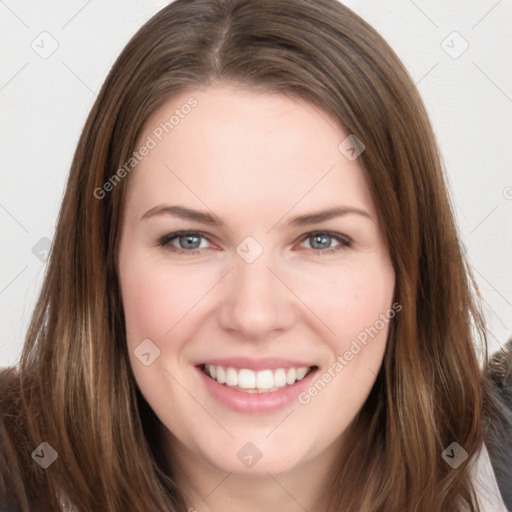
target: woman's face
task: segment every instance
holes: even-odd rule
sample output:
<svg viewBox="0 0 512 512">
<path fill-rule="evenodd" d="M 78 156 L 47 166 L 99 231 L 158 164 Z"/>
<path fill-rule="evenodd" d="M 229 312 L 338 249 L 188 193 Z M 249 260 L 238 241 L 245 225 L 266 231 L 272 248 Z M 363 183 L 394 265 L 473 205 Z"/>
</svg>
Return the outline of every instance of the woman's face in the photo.
<svg viewBox="0 0 512 512">
<path fill-rule="evenodd" d="M 143 396 L 170 433 L 169 446 L 177 453 L 227 472 L 261 474 L 285 471 L 335 456 L 344 432 L 366 400 L 382 362 L 390 320 L 396 313 L 392 303 L 395 278 L 386 243 L 376 220 L 377 214 L 357 154 L 361 147 L 350 150 L 350 140 L 329 115 L 310 104 L 281 95 L 262 94 L 218 85 L 183 93 L 168 101 L 149 118 L 137 145 L 137 166 L 130 172 L 120 244 L 119 270 L 132 370 Z"/>
</svg>

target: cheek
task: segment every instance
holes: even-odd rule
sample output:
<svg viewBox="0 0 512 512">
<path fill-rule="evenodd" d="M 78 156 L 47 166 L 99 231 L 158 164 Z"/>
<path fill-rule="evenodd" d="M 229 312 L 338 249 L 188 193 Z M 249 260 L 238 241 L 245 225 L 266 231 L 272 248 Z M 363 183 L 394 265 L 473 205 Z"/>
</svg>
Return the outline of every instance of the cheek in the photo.
<svg viewBox="0 0 512 512">
<path fill-rule="evenodd" d="M 139 389 L 153 410 L 173 416 L 172 412 L 188 407 L 180 387 L 175 384 L 174 376 L 179 382 L 183 382 L 185 377 L 181 373 L 182 369 L 178 362 L 184 342 L 179 341 L 187 339 L 186 322 L 180 322 L 197 302 L 205 281 L 203 277 L 201 286 L 199 277 L 178 267 L 173 268 L 136 250 L 121 252 L 119 273 L 127 334 L 127 343 L 132 370 Z M 137 357 L 138 348 L 145 339 L 151 340 L 161 352 L 147 367 Z M 171 424 L 170 418 L 166 418 L 166 424 Z M 152 357 L 154 349 L 149 349 Z"/>
<path fill-rule="evenodd" d="M 345 267 L 331 275 L 328 288 L 321 290 L 309 287 L 314 290 L 309 296 L 311 308 L 333 332 L 328 333 L 324 338 L 325 343 L 330 347 L 330 357 L 307 390 L 298 397 L 299 403 L 309 408 L 310 414 L 324 418 L 324 427 L 334 440 L 335 434 L 344 431 L 360 409 L 370 392 L 382 362 L 390 323 L 400 309 L 393 308 L 393 298 L 395 282 L 395 275 L 390 262 L 386 258 L 367 265 Z"/>
<path fill-rule="evenodd" d="M 391 265 L 387 259 L 383 258 L 367 264 L 341 266 L 337 269 L 327 268 L 309 275 L 303 274 L 298 292 L 305 302 L 327 328 L 323 330 L 335 349 L 340 350 L 361 332 L 374 325 L 381 315 L 386 313 L 392 306 L 395 276 Z"/>
<path fill-rule="evenodd" d="M 199 273 L 185 272 L 178 267 L 173 268 L 155 262 L 146 258 L 138 258 L 134 255 L 124 259 L 120 272 L 124 310 L 129 341 L 132 344 L 145 338 L 163 340 L 166 334 L 170 331 L 198 300 L 198 292 L 204 288 L 204 279 L 200 279 Z"/>
</svg>

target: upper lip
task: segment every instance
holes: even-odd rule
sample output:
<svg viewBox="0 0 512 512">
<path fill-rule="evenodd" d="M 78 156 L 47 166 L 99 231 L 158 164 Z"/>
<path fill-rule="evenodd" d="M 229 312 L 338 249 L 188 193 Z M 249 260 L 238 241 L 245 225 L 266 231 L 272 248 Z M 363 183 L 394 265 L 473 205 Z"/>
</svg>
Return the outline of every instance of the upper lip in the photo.
<svg viewBox="0 0 512 512">
<path fill-rule="evenodd" d="M 236 357 L 234 358 L 225 358 L 211 359 L 200 362 L 196 366 L 208 365 L 213 366 L 231 367 L 237 369 L 249 369 L 254 371 L 258 371 L 267 369 L 290 368 L 311 367 L 315 365 L 301 361 L 281 358 L 267 358 L 253 359 L 245 357 Z"/>
</svg>

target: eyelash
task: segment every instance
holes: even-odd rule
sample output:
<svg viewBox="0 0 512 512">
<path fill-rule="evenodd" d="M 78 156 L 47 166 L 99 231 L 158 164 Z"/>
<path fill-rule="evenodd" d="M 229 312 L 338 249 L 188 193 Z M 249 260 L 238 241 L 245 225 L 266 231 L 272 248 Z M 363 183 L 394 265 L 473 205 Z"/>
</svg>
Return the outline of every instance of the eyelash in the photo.
<svg viewBox="0 0 512 512">
<path fill-rule="evenodd" d="M 200 254 L 201 249 L 184 250 L 176 247 L 169 243 L 183 235 L 194 235 L 208 240 L 208 237 L 203 233 L 196 231 L 179 231 L 167 234 L 158 239 L 157 245 L 162 248 L 169 250 L 177 254 L 190 256 Z M 333 254 L 352 246 L 352 240 L 348 237 L 339 233 L 324 231 L 315 231 L 303 235 L 299 242 L 302 242 L 312 237 L 322 235 L 332 238 L 339 242 L 341 244 L 333 248 L 327 248 L 322 250 L 316 249 L 311 249 L 315 254 L 320 255 Z"/>
</svg>

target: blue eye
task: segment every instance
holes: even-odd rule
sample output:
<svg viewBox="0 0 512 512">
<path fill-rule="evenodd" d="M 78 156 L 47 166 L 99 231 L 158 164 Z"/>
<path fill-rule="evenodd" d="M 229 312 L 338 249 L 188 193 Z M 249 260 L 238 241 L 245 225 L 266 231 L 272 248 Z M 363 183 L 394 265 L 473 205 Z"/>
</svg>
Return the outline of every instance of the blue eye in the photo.
<svg viewBox="0 0 512 512">
<path fill-rule="evenodd" d="M 200 232 L 192 232 L 182 231 L 169 234 L 164 236 L 159 239 L 158 244 L 159 246 L 168 248 L 173 251 L 177 252 L 180 254 L 198 254 L 201 247 L 201 239 L 206 239 Z M 172 244 L 175 240 L 178 242 L 178 246 Z"/>
<path fill-rule="evenodd" d="M 202 240 L 209 241 L 202 233 L 193 231 L 179 231 L 162 236 L 158 241 L 158 246 L 165 248 L 181 255 L 196 255 L 201 253 L 201 249 L 208 248 L 201 245 Z M 318 232 L 308 233 L 301 238 L 302 243 L 309 241 L 312 247 L 311 248 L 316 254 L 320 255 L 331 254 L 351 246 L 352 241 L 346 236 L 339 233 L 327 232 Z M 338 241 L 338 245 L 332 246 L 332 240 Z"/>
<path fill-rule="evenodd" d="M 351 246 L 351 240 L 347 237 L 338 233 L 326 232 L 316 232 L 307 234 L 303 242 L 303 243 L 309 241 L 316 254 L 322 255 L 334 253 Z M 332 241 L 333 239 L 337 241 L 338 245 L 332 247 Z"/>
</svg>

